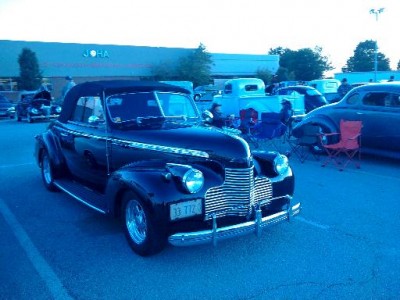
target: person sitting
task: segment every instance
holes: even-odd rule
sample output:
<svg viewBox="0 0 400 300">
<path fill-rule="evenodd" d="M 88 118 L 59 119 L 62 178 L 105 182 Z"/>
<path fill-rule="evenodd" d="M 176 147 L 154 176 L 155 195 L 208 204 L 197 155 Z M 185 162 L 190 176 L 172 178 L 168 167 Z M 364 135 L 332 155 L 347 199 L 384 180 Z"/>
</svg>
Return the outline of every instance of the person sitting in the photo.
<svg viewBox="0 0 400 300">
<path fill-rule="evenodd" d="M 293 110 L 291 102 L 287 99 L 283 99 L 281 103 L 282 106 L 280 112 L 280 118 L 282 123 L 286 125 L 288 125 L 290 122 L 293 115 Z"/>
<path fill-rule="evenodd" d="M 213 115 L 212 123 L 210 123 L 214 126 L 221 128 L 225 125 L 225 118 L 221 110 L 221 104 L 217 103 L 213 103 L 211 108 L 210 111 Z"/>
</svg>

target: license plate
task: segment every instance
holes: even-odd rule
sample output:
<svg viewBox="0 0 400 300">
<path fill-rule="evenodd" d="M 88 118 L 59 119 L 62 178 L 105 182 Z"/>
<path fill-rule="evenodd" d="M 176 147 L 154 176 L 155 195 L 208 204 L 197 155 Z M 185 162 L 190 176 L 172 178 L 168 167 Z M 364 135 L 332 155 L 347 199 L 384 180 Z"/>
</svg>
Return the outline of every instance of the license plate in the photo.
<svg viewBox="0 0 400 300">
<path fill-rule="evenodd" d="M 202 203 L 201 198 L 197 200 L 187 201 L 175 204 L 171 204 L 170 209 L 170 216 L 171 220 L 173 220 L 190 217 L 195 215 L 199 215 L 202 214 Z"/>
</svg>

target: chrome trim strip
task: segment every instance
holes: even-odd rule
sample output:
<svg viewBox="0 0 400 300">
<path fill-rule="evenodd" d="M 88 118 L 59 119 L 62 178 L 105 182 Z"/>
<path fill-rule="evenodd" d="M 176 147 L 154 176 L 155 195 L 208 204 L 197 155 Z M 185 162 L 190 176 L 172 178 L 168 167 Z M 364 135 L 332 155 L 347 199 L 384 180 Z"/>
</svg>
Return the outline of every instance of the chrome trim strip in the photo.
<svg viewBox="0 0 400 300">
<path fill-rule="evenodd" d="M 54 185 L 61 190 L 71 196 L 78 201 L 91 208 L 98 212 L 103 213 L 101 214 L 106 214 L 106 211 L 104 211 L 92 205 L 85 201 L 81 198 L 77 196 L 68 190 L 66 189 L 61 185 L 56 182 L 54 182 Z"/>
<path fill-rule="evenodd" d="M 253 233 L 261 233 L 261 229 L 285 221 L 289 221 L 289 215 L 292 217 L 298 215 L 301 210 L 301 204 L 297 203 L 287 210 L 282 211 L 260 219 L 260 214 L 256 214 L 254 220 L 234 225 L 219 228 L 215 228 L 213 219 L 213 229 L 194 232 L 178 233 L 171 235 L 168 239 L 169 243 L 175 246 L 188 246 L 205 244 L 211 242 L 215 245 L 217 241 Z"/>
<path fill-rule="evenodd" d="M 85 137 L 101 140 L 106 140 L 106 142 L 110 142 L 117 145 L 125 147 L 129 147 L 138 149 L 151 150 L 160 152 L 164 152 L 176 154 L 192 156 L 205 158 L 209 158 L 209 154 L 207 152 L 196 150 L 166 146 L 149 144 L 137 142 L 133 142 L 129 140 L 124 140 L 109 138 L 102 136 L 98 136 L 91 134 L 87 134 L 82 132 L 64 129 L 59 129 L 70 134 Z"/>
</svg>

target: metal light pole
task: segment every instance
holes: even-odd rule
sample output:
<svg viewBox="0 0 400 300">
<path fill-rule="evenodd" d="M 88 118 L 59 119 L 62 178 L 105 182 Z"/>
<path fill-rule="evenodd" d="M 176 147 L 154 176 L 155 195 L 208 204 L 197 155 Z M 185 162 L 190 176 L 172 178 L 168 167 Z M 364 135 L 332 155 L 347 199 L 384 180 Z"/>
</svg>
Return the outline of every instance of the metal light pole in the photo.
<svg viewBox="0 0 400 300">
<path fill-rule="evenodd" d="M 378 52 L 377 45 L 377 33 L 376 36 L 375 41 L 374 58 L 374 81 L 377 82 L 377 77 L 378 63 L 377 50 Z M 381 8 L 377 9 L 372 9 L 368 12 L 370 12 L 370 14 L 374 14 L 376 19 L 376 22 L 378 22 L 378 18 L 379 14 L 381 14 L 384 10 L 384 8 Z"/>
</svg>

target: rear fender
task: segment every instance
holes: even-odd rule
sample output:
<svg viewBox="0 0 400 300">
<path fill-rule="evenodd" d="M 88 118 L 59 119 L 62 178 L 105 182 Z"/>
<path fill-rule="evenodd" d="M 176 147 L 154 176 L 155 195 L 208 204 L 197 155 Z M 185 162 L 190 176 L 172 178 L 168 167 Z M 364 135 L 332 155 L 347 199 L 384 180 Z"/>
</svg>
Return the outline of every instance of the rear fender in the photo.
<svg viewBox="0 0 400 300">
<path fill-rule="evenodd" d="M 61 151 L 61 147 L 57 139 L 52 135 L 48 131 L 35 137 L 36 141 L 35 150 L 35 159 L 40 167 L 41 161 L 41 156 L 43 151 L 47 151 L 52 164 L 55 169 L 61 169 L 64 164 L 64 159 Z"/>
</svg>

